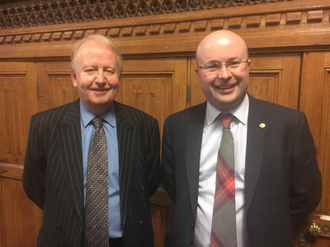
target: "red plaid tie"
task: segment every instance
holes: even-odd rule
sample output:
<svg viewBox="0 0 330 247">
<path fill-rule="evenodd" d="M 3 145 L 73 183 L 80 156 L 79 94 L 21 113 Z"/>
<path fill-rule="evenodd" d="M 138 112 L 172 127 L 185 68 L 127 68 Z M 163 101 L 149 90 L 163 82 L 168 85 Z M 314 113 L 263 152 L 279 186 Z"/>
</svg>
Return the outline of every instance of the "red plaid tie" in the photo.
<svg viewBox="0 0 330 247">
<path fill-rule="evenodd" d="M 96 128 L 92 137 L 89 150 L 87 172 L 86 200 L 85 211 L 85 234 L 84 247 L 109 247 L 108 206 L 108 159 L 106 135 L 102 123 L 102 117 L 96 116 L 92 121 Z"/>
<path fill-rule="evenodd" d="M 223 133 L 219 150 L 218 155 L 217 165 L 216 186 L 212 224 L 211 241 L 211 247 L 236 247 L 237 245 L 235 198 L 235 181 L 234 158 L 234 146 L 233 137 L 230 128 L 230 124 L 233 117 L 229 112 L 225 114 L 220 114 L 219 118 L 223 126 Z"/>
</svg>

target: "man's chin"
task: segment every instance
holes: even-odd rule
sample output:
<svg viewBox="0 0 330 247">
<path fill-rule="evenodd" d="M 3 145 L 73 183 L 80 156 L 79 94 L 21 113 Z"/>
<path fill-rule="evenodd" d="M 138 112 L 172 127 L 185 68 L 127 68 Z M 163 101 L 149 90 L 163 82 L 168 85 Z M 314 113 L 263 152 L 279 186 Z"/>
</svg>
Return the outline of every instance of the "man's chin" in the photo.
<svg viewBox="0 0 330 247">
<path fill-rule="evenodd" d="M 241 102 L 238 98 L 234 97 L 220 97 L 222 98 L 217 98 L 212 105 L 216 108 L 221 111 L 229 111 L 235 109 Z"/>
<path fill-rule="evenodd" d="M 113 101 L 107 100 L 94 100 L 96 101 L 92 101 L 91 103 L 96 106 L 99 106 L 97 105 L 102 106 L 109 105 L 109 106 L 111 105 Z"/>
</svg>

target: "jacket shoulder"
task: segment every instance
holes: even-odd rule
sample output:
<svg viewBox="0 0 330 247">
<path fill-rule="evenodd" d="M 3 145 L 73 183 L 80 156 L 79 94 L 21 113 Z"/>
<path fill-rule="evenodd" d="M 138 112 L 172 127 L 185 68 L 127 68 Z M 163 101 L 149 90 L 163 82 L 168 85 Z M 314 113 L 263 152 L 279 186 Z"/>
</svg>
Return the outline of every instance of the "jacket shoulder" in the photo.
<svg viewBox="0 0 330 247">
<path fill-rule="evenodd" d="M 47 110 L 32 115 L 31 119 L 31 123 L 55 124 L 62 121 L 65 116 L 69 111 L 73 113 L 74 114 L 79 114 L 79 100 L 77 100 L 77 101 L 66 104 Z"/>
<path fill-rule="evenodd" d="M 280 114 L 295 116 L 299 116 L 304 115 L 304 113 L 298 110 L 294 109 L 281 105 L 270 102 L 257 99 L 250 97 L 250 109 L 254 110 L 255 109 L 262 109 L 268 113 L 269 114 L 277 115 Z"/>
<path fill-rule="evenodd" d="M 131 119 L 131 121 L 135 122 L 139 122 L 147 120 L 150 121 L 156 121 L 156 119 L 150 115 L 141 110 L 135 108 L 121 103 L 115 102 L 115 110 L 116 118 L 120 119 L 127 118 Z"/>
<path fill-rule="evenodd" d="M 171 115 L 166 118 L 165 122 L 172 122 L 172 121 L 176 122 L 181 121 L 185 121 L 191 119 L 195 119 L 197 120 L 204 119 L 206 110 L 206 102 L 203 103 L 198 105 L 193 106 L 178 112 Z"/>
</svg>

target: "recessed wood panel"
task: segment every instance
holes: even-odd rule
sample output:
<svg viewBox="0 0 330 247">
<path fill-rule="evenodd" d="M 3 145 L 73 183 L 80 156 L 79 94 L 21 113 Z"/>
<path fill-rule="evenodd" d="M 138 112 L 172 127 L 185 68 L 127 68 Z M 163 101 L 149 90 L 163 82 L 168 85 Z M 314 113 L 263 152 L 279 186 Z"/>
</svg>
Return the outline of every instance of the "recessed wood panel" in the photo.
<svg viewBox="0 0 330 247">
<path fill-rule="evenodd" d="M 29 120 L 32 114 L 37 112 L 37 90 L 35 78 L 36 71 L 33 63 L 18 63 L 14 62 L 4 63 L 0 62 L 0 118 L 1 122 L 0 135 L 0 161 L 15 164 L 23 165 L 24 161 L 26 142 L 28 134 L 29 124 Z"/>
<path fill-rule="evenodd" d="M 21 246 L 34 247 L 36 243 L 39 230 L 41 224 L 42 214 L 42 210 L 35 205 L 27 198 L 23 189 L 21 180 L 10 178 L 1 178 L 0 181 L 2 188 L 1 194 L 3 198 L 2 203 L 3 203 L 5 228 L 5 238 L 7 241 L 7 246 Z"/>
<path fill-rule="evenodd" d="M 23 101 L 21 101 L 21 97 L 23 96 L 25 80 L 26 80 L 25 75 L 12 74 L 6 75 L 0 74 L 0 96 L 2 103 L 1 111 L 3 115 L 2 132 L 3 138 L 0 138 L 5 141 L 6 147 L 3 151 L 5 151 L 5 153 L 1 155 L 5 160 L 7 162 L 11 163 L 22 164 L 24 159 L 24 141 L 20 138 L 27 135 L 24 132 L 24 127 L 21 123 L 28 123 L 27 119 L 21 119 L 25 116 L 22 115 L 22 107 Z"/>
<path fill-rule="evenodd" d="M 252 72 L 250 72 L 249 85 L 248 89 L 249 93 L 255 97 L 255 98 L 275 103 L 277 102 L 277 94 L 279 82 L 280 74 L 281 76 L 281 71 L 275 71 L 277 70 L 271 71 L 260 71 L 256 70 Z"/>
<path fill-rule="evenodd" d="M 273 76 L 277 78 L 276 86 L 274 94 L 276 94 L 276 99 L 275 103 L 294 109 L 298 109 L 300 87 L 301 69 L 301 54 L 294 54 L 262 55 L 251 56 L 251 64 L 250 73 L 253 77 L 254 70 L 255 71 L 266 73 L 270 76 L 274 75 Z M 252 96 L 254 94 L 251 92 Z M 266 99 L 264 100 L 271 101 Z"/>
<path fill-rule="evenodd" d="M 121 95 L 121 101 L 126 104 L 132 106 L 145 112 L 151 115 L 157 119 L 160 124 L 164 122 L 166 117 L 172 113 L 173 104 L 175 100 L 172 93 L 172 74 L 162 74 L 150 75 L 146 74 L 142 75 L 131 74 L 129 75 L 123 75 L 121 79 L 121 92 L 123 92 Z"/>
<path fill-rule="evenodd" d="M 56 73 L 47 73 L 49 77 L 49 79 L 52 89 L 52 107 L 56 107 L 64 104 L 72 102 L 79 98 L 78 90 L 74 87 L 73 87 L 71 78 L 70 74 L 63 72 L 60 72 Z"/>
<path fill-rule="evenodd" d="M 311 247 L 321 247 L 330 246 L 330 178 L 330 152 L 330 132 L 329 128 L 330 124 L 330 52 L 310 52 L 305 54 L 303 58 L 301 94 L 299 108 L 302 111 L 306 114 L 314 139 L 318 152 L 317 156 L 320 172 L 321 170 L 323 188 L 321 202 L 312 215 L 311 219 L 315 221 L 320 228 L 321 236 L 317 237 Z"/>
<path fill-rule="evenodd" d="M 70 63 L 66 61 L 60 61 L 56 62 L 45 62 L 37 63 L 38 73 L 39 97 L 39 106 L 40 110 L 45 110 L 49 109 L 71 102 L 75 100 L 79 97 L 77 89 L 73 87 L 71 78 L 71 74 Z"/>
<path fill-rule="evenodd" d="M 187 105 L 187 59 L 130 59 L 124 60 L 123 67 L 123 72 L 121 78 L 120 88 L 116 100 L 123 103 L 144 111 L 157 119 L 159 124 L 160 132 L 162 134 L 163 124 L 167 116 L 178 111 L 185 109 Z"/>
</svg>

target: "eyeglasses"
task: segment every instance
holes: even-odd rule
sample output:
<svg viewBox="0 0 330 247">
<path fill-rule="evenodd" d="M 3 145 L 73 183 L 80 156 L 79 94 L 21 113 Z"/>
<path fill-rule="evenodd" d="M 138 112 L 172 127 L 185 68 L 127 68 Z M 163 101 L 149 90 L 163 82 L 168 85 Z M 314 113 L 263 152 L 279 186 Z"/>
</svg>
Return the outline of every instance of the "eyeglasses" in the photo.
<svg viewBox="0 0 330 247">
<path fill-rule="evenodd" d="M 224 65 L 230 72 L 237 72 L 243 69 L 243 65 L 248 62 L 248 58 L 247 60 L 241 61 L 236 61 L 225 63 L 210 63 L 203 66 L 199 66 L 198 68 L 206 71 L 212 74 L 218 73 Z"/>
</svg>

